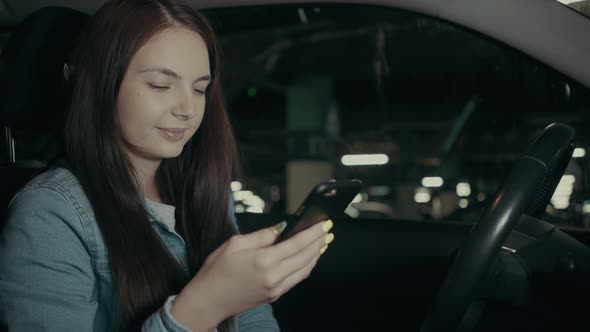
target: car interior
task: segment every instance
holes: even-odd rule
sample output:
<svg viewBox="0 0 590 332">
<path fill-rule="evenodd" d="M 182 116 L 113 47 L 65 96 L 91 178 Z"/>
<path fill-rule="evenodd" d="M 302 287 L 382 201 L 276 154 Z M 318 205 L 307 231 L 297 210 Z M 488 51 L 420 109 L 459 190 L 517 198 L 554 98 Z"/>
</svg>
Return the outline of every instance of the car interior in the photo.
<svg viewBox="0 0 590 332">
<path fill-rule="evenodd" d="M 225 51 L 225 80 L 238 83 L 227 84 L 228 111 L 241 145 L 245 176 L 235 181 L 255 187 L 265 181 L 287 184 L 286 165 L 301 155 L 317 158 L 296 146 L 309 143 L 311 137 L 289 136 L 291 146 L 284 143 L 298 120 L 283 121 L 294 113 L 288 108 L 277 113 L 278 104 L 288 104 L 300 68 L 325 75 L 339 75 L 332 83 L 341 103 L 342 128 L 364 126 L 374 133 L 377 122 L 406 124 L 388 129 L 398 134 L 393 154 L 399 155 L 399 165 L 410 159 L 424 160 L 421 165 L 396 166 L 391 182 L 411 177 L 418 179 L 433 169 L 452 168 L 457 179 L 476 177 L 475 172 L 483 173 L 481 190 L 473 183 L 468 206 L 459 208 L 462 198 L 458 193 L 452 210 L 435 214 L 435 196 L 446 205 L 443 191 L 409 185 L 396 191 L 396 202 L 389 210 L 358 202 L 356 212 L 333 216 L 336 238 L 310 277 L 271 305 L 283 331 L 587 331 L 589 324 L 584 318 L 590 307 L 590 232 L 584 195 L 590 193 L 586 160 L 576 155 L 590 140 L 583 127 L 590 122 L 590 70 L 585 59 L 590 58 L 590 47 L 570 47 L 587 39 L 589 19 L 555 1 L 539 1 L 539 9 L 518 24 L 523 28 L 509 36 L 492 23 L 492 17 L 523 12 L 532 2 L 501 1 L 397 2 L 393 10 L 377 0 L 370 4 L 304 4 L 292 2 L 244 1 L 198 1 L 218 31 Z M 3 18 L 5 29 L 0 56 L 0 123 L 6 136 L 0 167 L 0 213 L 2 223 L 11 198 L 21 185 L 46 168 L 61 151 L 61 127 L 68 98 L 68 57 L 75 44 L 77 35 L 98 3 L 84 0 L 76 6 L 65 6 L 60 2 L 26 7 L 16 1 L 1 2 L 20 14 Z M 270 192 L 263 212 L 245 208 L 246 204 L 236 200 L 240 232 L 247 233 L 288 218 L 299 203 L 274 198 Z M 560 20 L 568 19 L 570 35 L 555 33 L 528 39 L 526 24 L 542 22 L 552 10 Z M 341 165 L 332 176 L 364 179 L 368 194 L 391 169 L 350 169 Z M 439 109 L 399 115 L 386 110 L 427 98 L 445 101 Z M 566 208 L 559 208 L 556 198 L 565 177 L 575 174 L 577 180 Z M 465 85 L 478 86 L 480 93 L 453 93 L 451 72 L 471 77 Z M 398 145 L 406 144 L 425 151 L 436 150 L 437 160 L 456 157 L 462 163 L 444 163 L 418 154 L 408 156 Z M 323 153 L 363 151 L 363 145 L 342 138 Z M 488 135 L 487 126 L 520 136 L 501 136 L 504 142 Z M 342 63 L 333 59 L 340 54 L 347 59 L 371 59 L 367 64 Z M 367 50 L 350 50 L 350 42 L 368 38 Z M 496 95 L 495 86 L 514 84 L 519 90 Z M 364 133 L 363 139 L 377 141 L 387 151 L 390 141 Z M 452 56 L 460 55 L 448 73 L 440 65 Z M 438 60 L 423 68 L 415 65 L 430 55 Z M 380 48 L 388 39 L 392 35 L 399 47 Z M 563 54 L 548 52 L 538 43 L 551 44 Z M 468 39 L 456 53 L 444 50 L 459 45 L 458 38 Z M 427 82 L 419 80 L 426 72 L 437 77 Z M 478 67 L 467 58 L 478 58 L 486 66 Z M 438 57 L 424 43 L 437 44 Z M 373 100 L 352 100 L 355 93 Z M 405 52 L 412 46 L 426 54 Z M 509 116 L 522 109 L 516 123 Z M 433 136 L 419 143 L 414 136 Z M 454 96 L 463 101 L 462 106 L 453 105 Z M 420 201 L 418 194 L 428 194 L 428 201 Z M 411 41 L 404 29 L 414 29 Z M 277 196 L 286 196 L 285 189 L 279 188 Z M 402 65 L 412 62 L 411 73 Z M 253 16 L 260 17 L 258 25 L 251 22 Z M 529 86 L 517 81 L 526 76 Z M 361 70 L 364 81 L 355 82 Z M 404 212 L 405 203 L 415 208 Z M 288 134 L 276 134 L 277 127 Z M 321 20 L 323 14 L 334 20 Z M 487 12 L 491 18 L 480 19 Z"/>
</svg>

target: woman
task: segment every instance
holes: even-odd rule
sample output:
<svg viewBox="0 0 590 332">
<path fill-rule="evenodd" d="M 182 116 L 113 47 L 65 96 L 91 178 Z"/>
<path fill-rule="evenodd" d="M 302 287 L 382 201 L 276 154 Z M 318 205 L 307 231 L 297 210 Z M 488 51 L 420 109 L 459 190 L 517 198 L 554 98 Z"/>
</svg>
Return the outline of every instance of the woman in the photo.
<svg viewBox="0 0 590 332">
<path fill-rule="evenodd" d="M 328 220 L 300 233 L 286 241 L 273 244 L 285 223 L 245 235 L 238 235 L 231 207 L 229 185 L 233 170 L 235 146 L 231 128 L 222 104 L 217 40 L 205 18 L 186 4 L 172 0 L 110 0 L 95 14 L 82 34 L 73 62 L 73 94 L 65 128 L 66 161 L 35 178 L 16 194 L 10 205 L 7 224 L 0 239 L 0 316 L 12 331 L 56 330 L 71 331 L 143 330 L 148 331 L 237 331 L 277 331 L 278 327 L 269 304 L 305 278 L 333 238 L 329 231 L 333 223 Z"/>
</svg>

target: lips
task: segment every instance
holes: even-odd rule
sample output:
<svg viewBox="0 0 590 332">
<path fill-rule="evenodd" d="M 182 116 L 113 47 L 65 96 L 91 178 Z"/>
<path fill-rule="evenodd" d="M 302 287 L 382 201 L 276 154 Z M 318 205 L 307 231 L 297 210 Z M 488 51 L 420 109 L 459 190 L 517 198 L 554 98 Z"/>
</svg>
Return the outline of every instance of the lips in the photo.
<svg viewBox="0 0 590 332">
<path fill-rule="evenodd" d="M 187 130 L 184 128 L 159 128 L 164 131 L 176 134 L 180 134 L 185 132 Z"/>
<path fill-rule="evenodd" d="M 158 128 L 163 137 L 168 140 L 175 142 L 179 141 L 183 139 L 187 129 L 185 128 Z"/>
</svg>

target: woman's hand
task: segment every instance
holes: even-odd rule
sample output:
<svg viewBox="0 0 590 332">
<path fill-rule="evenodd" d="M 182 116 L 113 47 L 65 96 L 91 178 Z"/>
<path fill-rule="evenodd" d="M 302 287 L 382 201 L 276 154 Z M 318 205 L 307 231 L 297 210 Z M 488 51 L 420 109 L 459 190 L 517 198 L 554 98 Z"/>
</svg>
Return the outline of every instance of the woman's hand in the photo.
<svg viewBox="0 0 590 332">
<path fill-rule="evenodd" d="M 334 238 L 333 234 L 327 234 L 332 226 L 332 221 L 328 220 L 317 224 L 283 241 L 273 245 L 278 235 L 284 228 L 284 223 L 248 234 L 234 236 L 211 253 L 198 273 L 185 287 L 177 297 L 172 308 L 172 314 L 179 322 L 195 331 L 207 331 L 213 329 L 224 319 L 262 304 L 273 302 L 309 275 L 327 246 Z"/>
</svg>

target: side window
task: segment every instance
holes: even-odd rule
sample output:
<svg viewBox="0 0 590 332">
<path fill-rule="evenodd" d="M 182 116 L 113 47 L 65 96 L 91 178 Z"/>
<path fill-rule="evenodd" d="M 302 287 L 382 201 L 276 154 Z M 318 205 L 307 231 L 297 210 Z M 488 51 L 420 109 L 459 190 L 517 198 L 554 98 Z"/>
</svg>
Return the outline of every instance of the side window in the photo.
<svg viewBox="0 0 590 332">
<path fill-rule="evenodd" d="M 588 122 L 590 95 L 586 88 L 528 56 L 479 34 L 433 18 L 408 12 L 369 6 L 328 5 L 324 6 L 279 6 L 244 8 L 208 12 L 220 34 L 224 51 L 224 81 L 229 112 L 240 144 L 244 175 L 234 186 L 237 212 L 292 213 L 314 184 L 333 178 L 355 178 L 363 181 L 366 187 L 347 211 L 351 217 L 464 222 L 474 222 L 502 183 L 510 168 L 539 131 L 552 122 L 571 124 L 577 131 L 578 148 L 547 211 L 546 219 L 561 225 L 587 227 L 590 220 L 590 200 L 586 149 L 589 145 Z"/>
</svg>

